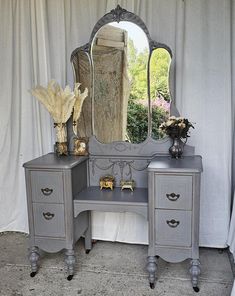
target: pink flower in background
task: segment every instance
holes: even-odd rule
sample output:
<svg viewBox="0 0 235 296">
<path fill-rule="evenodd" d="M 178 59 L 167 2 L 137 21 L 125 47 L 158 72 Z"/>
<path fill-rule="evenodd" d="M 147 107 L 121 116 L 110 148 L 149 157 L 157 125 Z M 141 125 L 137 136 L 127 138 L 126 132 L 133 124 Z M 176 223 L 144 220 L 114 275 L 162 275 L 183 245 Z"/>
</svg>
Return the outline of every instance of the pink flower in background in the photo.
<svg viewBox="0 0 235 296">
<path fill-rule="evenodd" d="M 160 108 L 164 110 L 165 112 L 169 112 L 170 108 L 170 102 L 168 102 L 162 97 L 156 97 L 156 98 L 151 100 L 152 106 L 152 108 Z M 144 106 L 144 107 L 148 107 L 148 101 L 143 99 L 144 100 L 138 100 L 138 103 Z"/>
<path fill-rule="evenodd" d="M 165 112 L 169 112 L 170 108 L 170 102 L 167 102 L 164 98 L 160 97 L 158 97 L 152 100 L 152 107 L 154 108 L 159 107 L 157 108 L 162 108 Z"/>
</svg>

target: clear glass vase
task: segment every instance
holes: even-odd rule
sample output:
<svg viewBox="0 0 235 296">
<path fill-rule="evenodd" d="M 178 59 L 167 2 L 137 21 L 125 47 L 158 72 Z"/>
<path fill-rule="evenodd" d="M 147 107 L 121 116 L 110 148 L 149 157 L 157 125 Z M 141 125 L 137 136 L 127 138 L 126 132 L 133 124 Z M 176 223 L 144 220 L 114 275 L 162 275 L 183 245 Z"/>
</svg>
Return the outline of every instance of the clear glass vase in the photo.
<svg viewBox="0 0 235 296">
<path fill-rule="evenodd" d="M 54 127 L 56 130 L 56 136 L 55 151 L 58 156 L 67 155 L 68 155 L 68 150 L 67 133 L 67 128 L 66 123 L 54 123 Z"/>
</svg>

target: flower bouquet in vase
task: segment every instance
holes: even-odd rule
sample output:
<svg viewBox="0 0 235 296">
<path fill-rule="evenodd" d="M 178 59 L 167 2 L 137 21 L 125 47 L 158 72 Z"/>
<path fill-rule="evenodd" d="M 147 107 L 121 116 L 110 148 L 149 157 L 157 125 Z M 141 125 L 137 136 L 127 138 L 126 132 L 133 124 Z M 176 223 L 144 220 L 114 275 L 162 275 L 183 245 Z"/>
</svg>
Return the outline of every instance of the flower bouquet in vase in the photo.
<svg viewBox="0 0 235 296">
<path fill-rule="evenodd" d="M 182 156 L 183 152 L 183 148 L 187 141 L 187 139 L 190 135 L 189 134 L 189 129 L 194 127 L 193 125 L 188 119 L 181 117 L 170 116 L 168 120 L 160 125 L 160 130 L 165 134 L 172 138 L 172 145 L 169 149 L 170 155 L 171 153 L 172 158 L 179 158 Z"/>
</svg>

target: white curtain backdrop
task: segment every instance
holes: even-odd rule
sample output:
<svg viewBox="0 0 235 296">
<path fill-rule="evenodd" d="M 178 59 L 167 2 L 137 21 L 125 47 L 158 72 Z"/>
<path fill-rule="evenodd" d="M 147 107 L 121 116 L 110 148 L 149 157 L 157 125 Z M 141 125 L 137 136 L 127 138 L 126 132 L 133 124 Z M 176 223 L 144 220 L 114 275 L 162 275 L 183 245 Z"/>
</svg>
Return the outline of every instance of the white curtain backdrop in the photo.
<svg viewBox="0 0 235 296">
<path fill-rule="evenodd" d="M 229 246 L 229 248 L 232 254 L 233 254 L 234 260 L 234 264 L 235 262 L 235 201 L 233 204 L 232 216 L 231 217 L 229 233 L 228 238 L 228 242 L 227 242 Z"/>
<path fill-rule="evenodd" d="M 146 24 L 153 39 L 168 45 L 173 50 L 174 84 L 174 98 L 181 114 L 196 123 L 188 144 L 195 145 L 197 154 L 202 154 L 204 170 L 202 177 L 200 229 L 200 246 L 225 247 L 227 242 L 230 214 L 232 144 L 232 76 L 231 66 L 232 56 L 231 11 L 233 0 L 128 0 L 124 1 L 102 0 L 0 0 L 0 105 L 0 150 L 1 154 L 0 169 L 0 231 L 10 230 L 28 232 L 25 185 L 22 163 L 53 150 L 54 134 L 52 123 L 47 112 L 27 91 L 37 84 L 46 85 L 51 78 L 55 79 L 63 86 L 73 83 L 71 66 L 69 61 L 72 50 L 88 41 L 92 29 L 96 21 L 105 13 L 116 7 L 118 3 L 123 7 L 139 15 Z M 140 216 L 132 214 L 102 213 L 94 212 L 92 225 L 93 237 L 98 239 L 139 243 L 148 243 L 147 222 Z"/>
<path fill-rule="evenodd" d="M 233 79 L 232 90 L 233 102 L 232 106 L 233 112 L 233 181 L 232 188 L 234 193 L 233 200 L 233 206 L 231 218 L 230 223 L 229 233 L 227 242 L 230 250 L 233 255 L 234 259 L 234 264 L 235 262 L 235 98 L 235 82 L 234 78 L 235 68 L 235 60 L 233 57 L 232 60 L 232 69 Z M 232 36 L 234 36 L 235 32 L 235 18 L 234 20 L 235 12 L 235 1 L 233 1 L 232 12 Z M 232 52 L 234 52 L 235 48 L 235 37 L 232 41 Z M 234 282 L 232 294 L 230 295 L 235 296 L 235 282 Z"/>
</svg>

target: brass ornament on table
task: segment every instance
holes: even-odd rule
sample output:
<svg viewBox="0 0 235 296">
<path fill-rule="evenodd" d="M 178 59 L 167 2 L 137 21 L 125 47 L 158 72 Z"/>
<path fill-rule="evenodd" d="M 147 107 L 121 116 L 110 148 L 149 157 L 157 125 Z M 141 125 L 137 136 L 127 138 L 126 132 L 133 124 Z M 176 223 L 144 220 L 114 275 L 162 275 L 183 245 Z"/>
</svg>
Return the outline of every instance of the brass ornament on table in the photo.
<svg viewBox="0 0 235 296">
<path fill-rule="evenodd" d="M 68 154 L 68 143 L 66 142 L 56 142 L 55 145 L 56 154 L 59 156 L 65 155 L 66 157 Z"/>
<path fill-rule="evenodd" d="M 120 181 L 121 189 L 121 190 L 126 189 L 130 189 L 133 193 L 135 186 L 135 181 L 133 180 L 122 180 Z"/>
<path fill-rule="evenodd" d="M 100 184 L 100 190 L 104 189 L 102 188 L 106 188 L 107 189 L 108 188 L 112 190 L 113 190 L 114 186 L 114 184 L 115 178 L 113 176 L 107 175 L 102 177 L 101 177 L 99 182 Z"/>
<path fill-rule="evenodd" d="M 82 138 L 74 138 L 74 144 L 73 151 L 73 155 L 84 156 L 88 155 L 88 139 L 84 137 Z"/>
</svg>

